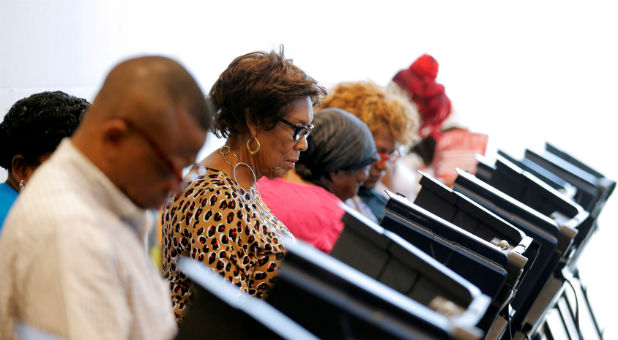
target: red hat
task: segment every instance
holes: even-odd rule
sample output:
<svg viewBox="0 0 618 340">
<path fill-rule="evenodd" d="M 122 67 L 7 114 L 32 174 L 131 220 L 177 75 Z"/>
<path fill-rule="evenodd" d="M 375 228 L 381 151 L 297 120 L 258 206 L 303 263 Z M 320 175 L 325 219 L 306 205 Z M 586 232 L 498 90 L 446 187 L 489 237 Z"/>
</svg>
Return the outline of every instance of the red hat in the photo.
<svg viewBox="0 0 618 340">
<path fill-rule="evenodd" d="M 407 93 L 410 98 L 416 105 L 422 120 L 419 133 L 422 137 L 426 137 L 431 134 L 438 138 L 442 123 L 447 119 L 451 112 L 451 102 L 445 93 L 444 86 L 435 82 L 438 71 L 438 63 L 431 55 L 425 54 L 420 57 L 407 69 L 402 70 L 397 73 L 393 79 L 394 82 Z"/>
</svg>

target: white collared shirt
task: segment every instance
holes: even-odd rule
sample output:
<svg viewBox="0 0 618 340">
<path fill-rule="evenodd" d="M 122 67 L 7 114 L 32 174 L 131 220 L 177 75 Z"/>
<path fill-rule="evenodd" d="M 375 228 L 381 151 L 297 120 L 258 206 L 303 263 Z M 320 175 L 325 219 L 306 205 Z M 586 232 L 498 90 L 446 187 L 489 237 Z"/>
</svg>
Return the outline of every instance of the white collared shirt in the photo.
<svg viewBox="0 0 618 340">
<path fill-rule="evenodd" d="M 168 285 L 145 251 L 145 236 L 152 221 L 151 215 L 131 202 L 103 173 L 72 145 L 69 139 L 64 139 L 51 158 L 37 170 L 18 199 L 7 217 L 0 240 L 0 339 L 12 338 L 15 323 L 20 322 L 61 338 L 102 339 L 140 338 L 145 339 L 172 338 L 176 331 Z"/>
</svg>

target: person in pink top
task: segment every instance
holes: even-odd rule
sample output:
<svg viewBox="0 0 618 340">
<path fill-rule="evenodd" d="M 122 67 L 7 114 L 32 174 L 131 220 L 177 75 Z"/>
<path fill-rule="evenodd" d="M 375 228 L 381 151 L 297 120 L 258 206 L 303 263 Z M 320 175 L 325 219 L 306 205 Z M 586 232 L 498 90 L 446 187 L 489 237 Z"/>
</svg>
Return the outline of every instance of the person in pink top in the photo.
<svg viewBox="0 0 618 340">
<path fill-rule="evenodd" d="M 324 252 L 329 253 L 343 228 L 341 218 L 345 212 L 339 205 L 342 201 L 354 196 L 362 182 L 367 179 L 369 168 L 377 159 L 376 146 L 368 126 L 355 116 L 341 109 L 329 108 L 314 114 L 314 131 L 308 137 L 308 149 L 302 153 L 294 168 L 282 178 L 269 179 L 264 177 L 258 181 L 258 188 L 263 200 L 276 217 L 284 223 L 295 237 L 309 243 Z"/>
</svg>

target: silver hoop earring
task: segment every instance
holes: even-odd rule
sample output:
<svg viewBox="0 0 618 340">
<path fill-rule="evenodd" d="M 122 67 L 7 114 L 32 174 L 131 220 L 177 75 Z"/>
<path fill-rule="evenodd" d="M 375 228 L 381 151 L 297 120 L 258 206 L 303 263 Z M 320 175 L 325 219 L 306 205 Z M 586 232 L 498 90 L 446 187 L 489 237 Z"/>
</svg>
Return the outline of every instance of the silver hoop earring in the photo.
<svg viewBox="0 0 618 340">
<path fill-rule="evenodd" d="M 19 184 L 19 191 L 20 193 L 23 189 L 25 185 L 24 184 L 24 180 L 22 179 Z"/>
<path fill-rule="evenodd" d="M 256 136 L 251 137 L 253 138 L 248 139 L 246 145 L 248 152 L 252 155 L 254 155 L 260 150 L 261 146 L 260 142 L 259 141 Z M 255 140 L 256 144 L 257 142 L 257 147 L 253 150 L 251 149 L 250 144 L 252 140 Z"/>
</svg>

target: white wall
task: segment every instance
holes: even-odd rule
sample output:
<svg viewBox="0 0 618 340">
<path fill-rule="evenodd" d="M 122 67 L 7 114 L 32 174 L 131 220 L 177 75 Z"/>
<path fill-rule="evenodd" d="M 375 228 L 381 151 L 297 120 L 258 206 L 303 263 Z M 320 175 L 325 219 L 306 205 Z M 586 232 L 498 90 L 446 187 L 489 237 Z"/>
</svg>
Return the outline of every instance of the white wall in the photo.
<svg viewBox="0 0 618 340">
<path fill-rule="evenodd" d="M 575 155 L 613 179 L 618 179 L 618 163 L 616 159 L 618 102 L 618 7 L 617 1 L 521 1 L 515 2 L 481 1 L 407 1 L 341 2 L 321 0 L 309 2 L 273 1 L 246 1 L 210 2 L 194 0 L 160 1 L 2 0 L 0 7 L 0 117 L 18 99 L 37 91 L 59 89 L 92 100 L 106 72 L 121 59 L 141 53 L 165 54 L 179 59 L 192 71 L 206 92 L 233 57 L 254 50 L 267 50 L 284 43 L 287 55 L 312 76 L 328 86 L 340 81 L 370 79 L 385 85 L 398 70 L 406 67 L 422 53 L 431 53 L 440 63 L 439 78 L 453 102 L 458 120 L 473 130 L 490 134 L 488 155 L 501 148 L 517 155 L 526 147 L 540 148 L 546 139 Z M 596 275 L 592 293 L 609 307 L 618 301 L 614 288 L 616 276 L 614 245 L 617 236 L 618 194 L 614 194 L 601 217 L 601 231 L 590 246 L 580 266 Z"/>
</svg>

